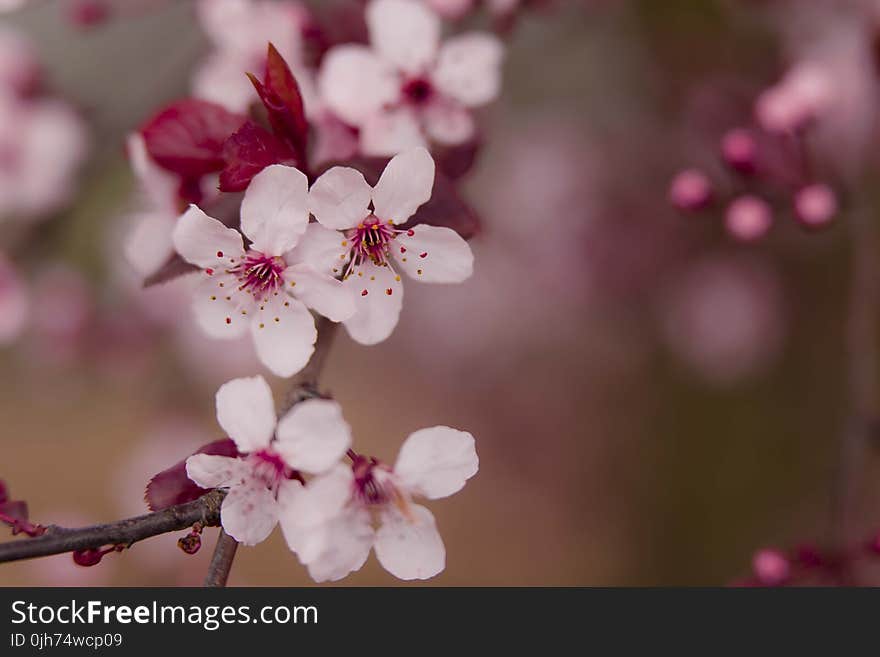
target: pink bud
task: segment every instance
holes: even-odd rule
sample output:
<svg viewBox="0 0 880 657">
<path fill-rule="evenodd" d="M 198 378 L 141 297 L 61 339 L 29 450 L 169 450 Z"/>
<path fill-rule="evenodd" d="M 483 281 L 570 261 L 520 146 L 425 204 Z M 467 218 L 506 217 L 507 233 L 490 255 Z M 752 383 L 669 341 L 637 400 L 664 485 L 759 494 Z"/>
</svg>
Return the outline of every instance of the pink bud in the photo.
<svg viewBox="0 0 880 657">
<path fill-rule="evenodd" d="M 687 169 L 676 175 L 670 186 L 668 197 L 671 204 L 678 209 L 685 211 L 694 211 L 705 207 L 710 201 L 712 192 L 710 182 L 707 176 L 699 170 L 693 169 Z"/>
<path fill-rule="evenodd" d="M 103 23 L 109 18 L 110 10 L 106 3 L 102 0 L 81 0 L 70 6 L 68 16 L 70 21 L 76 26 L 82 28 L 87 28 L 94 27 Z"/>
<path fill-rule="evenodd" d="M 748 130 L 739 128 L 729 131 L 723 136 L 721 144 L 722 156 L 729 166 L 741 172 L 754 172 L 757 147 L 755 139 Z"/>
<path fill-rule="evenodd" d="M 754 241 L 764 236 L 768 231 L 773 221 L 772 209 L 767 202 L 760 198 L 750 195 L 745 195 L 734 200 L 727 208 L 725 219 L 725 225 L 729 233 L 736 238 L 745 241 Z"/>
<path fill-rule="evenodd" d="M 838 209 L 837 197 L 834 191 L 827 185 L 823 183 L 816 183 L 800 189 L 794 196 L 794 209 L 797 217 L 806 227 L 820 227 L 828 224 L 834 217 Z"/>
<path fill-rule="evenodd" d="M 763 549 L 756 552 L 753 558 L 753 568 L 755 575 L 763 586 L 778 586 L 784 583 L 790 575 L 790 565 L 787 559 L 780 551 L 773 549 Z"/>
</svg>

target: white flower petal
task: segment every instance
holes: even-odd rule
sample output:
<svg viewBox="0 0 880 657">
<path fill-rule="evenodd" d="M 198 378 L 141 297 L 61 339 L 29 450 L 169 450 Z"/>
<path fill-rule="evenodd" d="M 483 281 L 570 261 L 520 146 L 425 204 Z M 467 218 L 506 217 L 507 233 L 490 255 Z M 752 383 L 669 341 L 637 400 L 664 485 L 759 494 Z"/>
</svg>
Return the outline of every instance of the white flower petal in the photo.
<svg viewBox="0 0 880 657">
<path fill-rule="evenodd" d="M 351 467 L 339 462 L 327 472 L 311 479 L 305 487 L 285 497 L 284 513 L 281 519 L 283 530 L 285 523 L 298 527 L 312 528 L 322 524 L 340 514 L 352 498 L 354 481 Z M 302 559 L 313 555 L 300 553 L 298 548 L 288 541 L 292 549 L 299 553 Z"/>
<path fill-rule="evenodd" d="M 193 299 L 193 311 L 198 324 L 205 333 L 213 338 L 228 339 L 239 337 L 245 333 L 250 323 L 250 316 L 253 305 L 252 297 L 239 291 L 237 279 L 230 275 L 214 275 L 205 277 L 196 288 Z"/>
<path fill-rule="evenodd" d="M 372 189 L 365 179 L 362 173 L 353 168 L 337 166 L 328 170 L 317 179 L 309 192 L 309 209 L 321 224 L 332 229 L 342 230 L 354 227 L 370 214 L 368 207 L 371 200 Z"/>
<path fill-rule="evenodd" d="M 226 487 L 240 483 L 242 477 L 247 474 L 247 465 L 241 458 L 204 454 L 196 454 L 189 457 L 186 461 L 186 470 L 188 478 L 201 487 L 208 489 L 222 487 Z"/>
<path fill-rule="evenodd" d="M 360 569 L 366 561 L 375 538 L 375 532 L 372 526 L 369 512 L 363 507 L 350 507 L 314 530 L 310 538 L 310 551 L 316 553 L 311 559 L 304 559 L 299 555 L 302 562 L 306 565 L 311 577 L 317 582 L 340 580 L 352 572 Z"/>
<path fill-rule="evenodd" d="M 278 423 L 274 448 L 292 468 L 311 474 L 319 474 L 332 468 L 345 454 L 351 443 L 351 429 L 343 418 L 340 405 L 332 400 L 315 399 L 305 401 L 295 405 Z"/>
<path fill-rule="evenodd" d="M 418 74 L 424 72 L 433 61 L 437 53 L 440 35 L 440 22 L 437 16 L 423 5 L 411 0 L 374 0 L 367 5 L 366 18 L 371 43 L 383 59 L 391 63 L 397 68 L 410 74 Z"/>
<path fill-rule="evenodd" d="M 126 144 L 129 162 L 140 186 L 148 198 L 154 209 L 170 214 L 177 215 L 176 205 L 178 182 L 175 177 L 158 166 L 150 157 L 147 151 L 145 141 L 141 133 L 137 132 L 129 134 Z"/>
<path fill-rule="evenodd" d="M 467 242 L 452 229 L 419 224 L 410 231 L 398 234 L 396 241 L 391 250 L 398 267 L 402 269 L 413 279 L 430 283 L 459 283 L 469 278 L 473 272 L 473 254 Z"/>
<path fill-rule="evenodd" d="M 245 194 L 241 208 L 241 227 L 245 235 L 252 240 L 254 249 L 269 255 L 281 255 L 293 248 L 308 226 L 308 181 L 306 176 L 296 168 L 277 164 L 265 168 L 253 178 Z"/>
<path fill-rule="evenodd" d="M 254 452 L 268 447 L 273 436 L 276 424 L 275 408 L 271 390 L 262 376 L 235 379 L 223 384 L 216 393 L 216 408 L 218 423 L 235 442 L 240 452 L 245 453 Z"/>
<path fill-rule="evenodd" d="M 313 352 L 317 334 L 313 317 L 302 303 L 284 294 L 282 294 L 257 307 L 251 325 L 251 330 L 258 357 L 263 364 L 277 376 L 290 377 L 300 371 L 308 362 Z"/>
<path fill-rule="evenodd" d="M 416 114 L 409 107 L 389 107 L 373 113 L 367 117 L 361 126 L 360 135 L 360 147 L 363 154 L 370 156 L 391 156 L 418 147 L 425 147 L 427 142 Z"/>
<path fill-rule="evenodd" d="M 257 95 L 253 86 L 243 72 L 251 67 L 251 63 L 234 53 L 219 51 L 214 53 L 198 66 L 194 73 L 192 83 L 193 95 L 198 98 L 219 104 L 230 111 L 245 114 L 251 104 L 257 100 Z M 227 32 L 235 32 L 232 28 Z"/>
<path fill-rule="evenodd" d="M 288 291 L 298 299 L 317 312 L 335 322 L 343 321 L 351 317 L 356 310 L 356 301 L 351 289 L 345 286 L 338 280 L 329 275 L 317 273 L 310 265 L 294 265 L 285 270 L 284 275 Z"/>
<path fill-rule="evenodd" d="M 244 252 L 241 234 L 237 231 L 227 227 L 217 220 L 208 216 L 198 206 L 193 205 L 177 220 L 172 236 L 175 249 L 187 261 L 204 269 L 224 267 L 229 257 L 240 258 Z"/>
<path fill-rule="evenodd" d="M 399 98 L 400 88 L 394 69 L 375 55 L 371 49 L 360 45 L 342 45 L 331 48 L 324 58 L 318 77 L 318 86 L 320 94 L 327 106 L 343 121 L 354 126 L 360 126 L 368 116 L 387 104 L 395 102 Z"/>
<path fill-rule="evenodd" d="M 504 46 L 498 38 L 487 33 L 470 33 L 448 39 L 441 48 L 436 68 L 431 79 L 442 92 L 467 106 L 476 106 L 485 104 L 497 97 L 501 84 L 501 65 L 504 53 Z"/>
<path fill-rule="evenodd" d="M 278 521 L 278 506 L 273 493 L 258 479 L 249 479 L 242 485 L 231 487 L 223 501 L 221 508 L 221 523 L 225 532 L 244 545 L 254 545 L 263 541 L 270 535 Z"/>
<path fill-rule="evenodd" d="M 353 270 L 347 279 L 343 281 L 344 285 L 352 290 L 356 303 L 355 314 L 343 323 L 353 339 L 361 344 L 370 345 L 383 341 L 392 333 L 398 322 L 403 300 L 403 287 L 397 275 L 388 267 L 378 267 L 370 261 Z"/>
<path fill-rule="evenodd" d="M 475 124 L 471 113 L 461 105 L 451 101 L 439 101 L 430 104 L 423 112 L 423 116 L 426 131 L 433 141 L 446 145 L 455 145 L 460 144 L 472 138 L 475 132 Z"/>
<path fill-rule="evenodd" d="M 407 519 L 396 507 L 387 507 L 382 514 L 382 523 L 376 534 L 375 545 L 376 556 L 383 567 L 394 576 L 404 580 L 427 579 L 440 573 L 445 567 L 445 547 L 437 529 L 434 517 L 428 509 L 419 505 L 410 505 L 409 510 L 412 517 Z"/>
<path fill-rule="evenodd" d="M 337 231 L 325 227 L 318 223 L 311 223 L 295 248 L 288 252 L 284 257 L 286 262 L 291 265 L 305 264 L 310 266 L 319 273 L 335 276 L 341 273 L 349 257 L 349 248 L 341 244 L 347 240 L 344 235 Z"/>
<path fill-rule="evenodd" d="M 174 252 L 174 246 L 172 242 L 172 233 L 176 224 L 177 216 L 160 212 L 140 215 L 137 219 L 137 223 L 125 242 L 124 248 L 126 259 L 136 272 L 141 276 L 149 276 L 157 271 L 170 259 Z"/>
<path fill-rule="evenodd" d="M 474 438 L 470 433 L 443 426 L 437 426 L 416 431 L 404 441 L 393 469 L 403 487 L 412 492 L 431 499 L 446 497 L 460 490 L 467 480 L 478 471 L 479 462 L 474 445 Z"/>
<path fill-rule="evenodd" d="M 391 220 L 396 224 L 404 223 L 420 206 L 431 198 L 434 181 L 435 167 L 433 159 L 424 148 L 414 148 L 395 156 L 388 164 L 382 174 L 373 192 L 373 202 L 376 215 L 383 221 Z"/>
</svg>

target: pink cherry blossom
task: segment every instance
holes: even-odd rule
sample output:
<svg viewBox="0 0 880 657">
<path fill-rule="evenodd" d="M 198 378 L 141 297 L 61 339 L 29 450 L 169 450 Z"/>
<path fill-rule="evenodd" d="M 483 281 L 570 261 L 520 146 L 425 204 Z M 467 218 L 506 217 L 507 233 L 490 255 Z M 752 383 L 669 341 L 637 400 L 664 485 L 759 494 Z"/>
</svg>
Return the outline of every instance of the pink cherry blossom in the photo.
<svg viewBox="0 0 880 657">
<path fill-rule="evenodd" d="M 445 568 L 445 548 L 432 514 L 426 507 L 411 502 L 414 496 L 435 499 L 446 497 L 460 490 L 478 470 L 478 459 L 472 434 L 443 426 L 417 430 L 404 441 L 395 464 L 391 467 L 375 459 L 357 455 L 351 467 L 340 465 L 309 482 L 304 488 L 290 487 L 281 492 L 282 508 L 280 522 L 286 541 L 316 581 L 338 580 L 363 566 L 372 547 L 379 561 L 388 572 L 402 579 L 427 579 L 440 573 Z M 378 517 L 378 529 L 373 529 L 372 515 Z"/>
<path fill-rule="evenodd" d="M 455 20 L 460 19 L 474 9 L 477 0 L 424 0 L 425 4 L 435 11 L 438 15 L 446 19 Z"/>
<path fill-rule="evenodd" d="M 222 105 L 231 111 L 243 113 L 257 98 L 254 88 L 246 77 L 245 72 L 261 73 L 265 65 L 267 43 L 271 42 L 279 51 L 302 84 L 305 70 L 302 52 L 302 31 L 308 19 L 307 9 L 299 2 L 287 1 L 278 2 L 267 0 L 200 0 L 197 6 L 199 22 L 215 48 L 194 75 L 193 88 L 196 96 Z M 303 91 L 306 98 L 314 94 Z"/>
<path fill-rule="evenodd" d="M 224 488 L 228 491 L 221 508 L 221 524 L 228 534 L 245 545 L 254 545 L 266 539 L 278 522 L 280 496 L 289 496 L 289 490 L 299 488 L 300 473 L 317 474 L 330 470 L 343 456 L 351 443 L 350 428 L 343 419 L 339 405 L 331 400 L 315 399 L 299 403 L 281 418 L 277 419 L 271 391 L 265 380 L 259 376 L 232 380 L 220 387 L 216 396 L 217 420 L 234 442 L 242 456 L 235 458 L 217 455 L 197 454 L 187 459 L 186 466 L 189 478 L 203 488 Z"/>
<path fill-rule="evenodd" d="M 809 227 L 818 227 L 828 224 L 834 217 L 838 209 L 837 196 L 829 185 L 821 183 L 815 183 L 798 190 L 794 197 L 794 207 L 797 218 L 805 225 Z"/>
<path fill-rule="evenodd" d="M 499 94 L 503 46 L 497 38 L 487 33 L 473 32 L 453 37 L 440 44 L 441 20 L 424 5 L 412 0 L 372 0 L 365 10 L 371 46 L 348 44 L 332 48 L 325 57 L 318 79 L 318 89 L 324 101 L 339 118 L 360 129 L 361 151 L 371 155 L 393 155 L 409 148 L 426 144 L 428 140 L 444 144 L 460 144 L 471 138 L 476 130 L 470 109 L 489 103 Z"/>
<path fill-rule="evenodd" d="M 710 202 L 712 195 L 712 185 L 707 175 L 698 169 L 687 169 L 677 174 L 670 184 L 669 199 L 674 206 L 682 210 L 690 211 L 704 208 Z"/>
<path fill-rule="evenodd" d="M 61 207 L 73 194 L 76 169 L 84 158 L 87 145 L 83 123 L 63 102 L 49 99 L 23 99 L 0 91 L 0 220 L 11 216 L 21 219 L 33 219 L 42 218 Z"/>
<path fill-rule="evenodd" d="M 309 192 L 309 206 L 320 225 L 309 226 L 310 240 L 297 251 L 321 273 L 343 276 L 343 286 L 353 291 L 357 309 L 352 316 L 343 321 L 350 335 L 361 344 L 375 344 L 387 338 L 396 326 L 402 306 L 403 289 L 397 267 L 415 280 L 431 283 L 458 283 L 470 277 L 473 270 L 473 256 L 469 246 L 454 230 L 421 224 L 405 231 L 394 227 L 406 222 L 431 195 L 435 171 L 433 159 L 424 148 L 415 148 L 393 158 L 387 165 L 375 187 L 371 188 L 359 171 L 346 167 L 334 167 L 318 178 Z"/>
<path fill-rule="evenodd" d="M 258 356 L 263 364 L 278 376 L 291 377 L 309 361 L 316 338 L 316 331 L 309 307 L 334 321 L 348 320 L 356 310 L 351 292 L 329 273 L 313 266 L 314 240 L 308 232 L 308 184 L 305 174 L 291 166 L 273 165 L 256 175 L 245 193 L 241 208 L 241 230 L 252 243 L 245 249 L 241 233 L 210 217 L 194 205 L 179 219 L 173 233 L 174 247 L 184 259 L 202 269 L 205 279 L 196 290 L 194 308 L 196 318 L 206 334 L 216 338 L 235 338 L 250 329 Z"/>
</svg>

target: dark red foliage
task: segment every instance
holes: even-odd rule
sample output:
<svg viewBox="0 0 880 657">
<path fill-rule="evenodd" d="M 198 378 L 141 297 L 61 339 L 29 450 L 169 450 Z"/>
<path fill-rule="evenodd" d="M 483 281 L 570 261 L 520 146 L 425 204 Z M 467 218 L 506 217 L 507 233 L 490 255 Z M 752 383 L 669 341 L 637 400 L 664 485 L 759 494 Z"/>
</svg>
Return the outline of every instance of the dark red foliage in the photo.
<svg viewBox="0 0 880 657">
<path fill-rule="evenodd" d="M 73 551 L 72 555 L 74 562 L 78 565 L 86 567 L 90 567 L 98 564 L 106 554 L 113 552 L 120 552 L 127 547 L 124 545 L 114 545 L 112 546 L 95 549 L 89 548 Z"/>
<path fill-rule="evenodd" d="M 22 533 L 32 537 L 41 535 L 45 532 L 45 528 L 38 524 L 33 523 L 29 521 L 29 514 L 26 502 L 19 500 L 13 500 L 9 498 L 8 486 L 0 479 L 0 522 L 11 526 L 13 536 Z"/>
<path fill-rule="evenodd" d="M 261 85 L 251 76 L 251 80 L 269 114 L 269 120 L 276 134 L 290 143 L 300 163 L 304 164 L 307 145 L 309 127 L 299 86 L 287 64 L 275 47 L 270 43 L 268 47 L 266 67 L 263 81 Z"/>
<path fill-rule="evenodd" d="M 210 173 L 219 172 L 224 168 L 223 145 L 227 138 L 243 124 L 247 117 L 232 113 L 220 106 L 203 100 L 188 98 L 176 102 L 166 107 L 146 122 L 141 130 L 145 140 L 148 153 L 158 165 L 178 175 L 181 179 L 191 181 Z"/>
<path fill-rule="evenodd" d="M 147 486 L 145 493 L 145 501 L 151 511 L 159 511 L 175 505 L 185 503 L 199 498 L 207 492 L 189 479 L 186 473 L 186 458 L 154 476 Z M 207 454 L 233 457 L 238 456 L 238 452 L 233 441 L 227 438 L 210 443 L 197 450 L 194 454 Z"/>
<path fill-rule="evenodd" d="M 219 189 L 224 192 L 235 192 L 245 190 L 253 177 L 267 166 L 280 163 L 296 166 L 297 158 L 291 146 L 252 121 L 248 120 L 225 141 L 223 155 L 226 165 L 220 175 Z"/>
</svg>

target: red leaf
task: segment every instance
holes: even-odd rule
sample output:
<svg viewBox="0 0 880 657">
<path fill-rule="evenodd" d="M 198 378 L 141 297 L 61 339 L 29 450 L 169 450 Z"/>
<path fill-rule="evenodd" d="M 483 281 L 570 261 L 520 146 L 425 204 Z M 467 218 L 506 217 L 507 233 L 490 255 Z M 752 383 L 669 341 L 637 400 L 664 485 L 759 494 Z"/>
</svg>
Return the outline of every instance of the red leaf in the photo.
<svg viewBox="0 0 880 657">
<path fill-rule="evenodd" d="M 175 505 L 198 499 L 208 491 L 200 487 L 190 480 L 186 473 L 186 458 L 154 476 L 147 486 L 145 493 L 145 501 L 151 511 L 159 511 Z M 197 450 L 194 454 L 207 454 L 234 457 L 239 455 L 233 440 L 227 438 L 210 443 Z"/>
<path fill-rule="evenodd" d="M 222 151 L 225 140 L 243 124 L 247 117 L 231 113 L 219 105 L 196 99 L 187 98 L 167 106 L 145 123 L 141 130 L 145 140 L 148 153 L 160 166 L 186 179 L 198 178 L 209 173 L 220 171 L 224 165 Z"/>
<path fill-rule="evenodd" d="M 309 128 L 305 113 L 302 96 L 297 81 L 287 64 L 271 42 L 268 46 L 266 66 L 263 83 L 263 94 L 257 86 L 258 93 L 269 114 L 269 120 L 277 134 L 286 138 L 292 146 L 300 162 L 304 162 L 307 145 Z"/>
<path fill-rule="evenodd" d="M 224 145 L 223 154 L 226 164 L 220 176 L 219 189 L 224 192 L 233 192 L 245 190 L 253 177 L 269 165 L 280 163 L 296 165 L 297 160 L 292 148 L 262 127 L 251 121 L 247 121 L 234 133 L 229 138 Z"/>
</svg>

